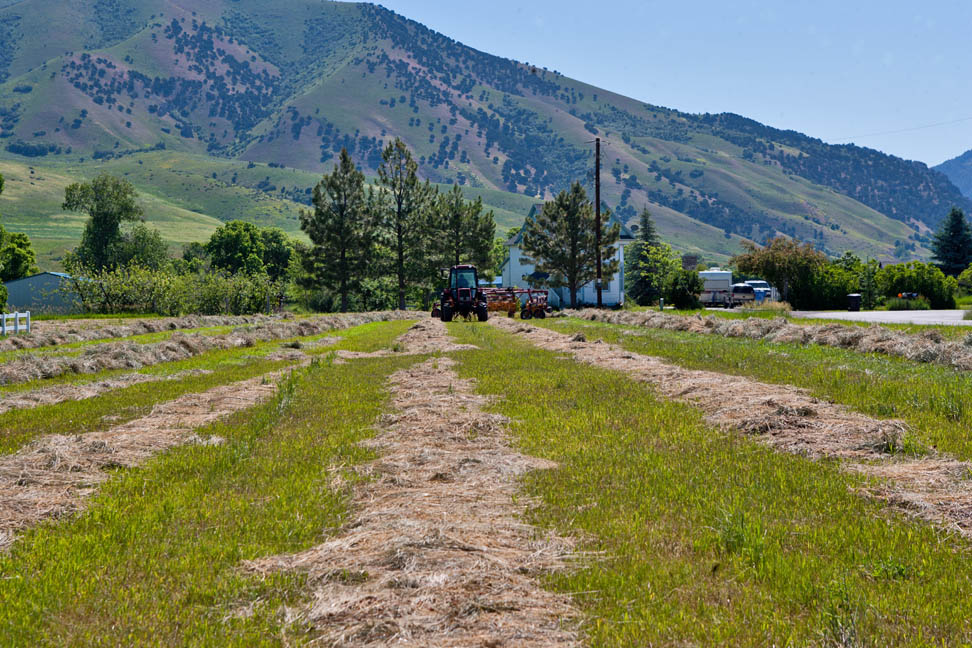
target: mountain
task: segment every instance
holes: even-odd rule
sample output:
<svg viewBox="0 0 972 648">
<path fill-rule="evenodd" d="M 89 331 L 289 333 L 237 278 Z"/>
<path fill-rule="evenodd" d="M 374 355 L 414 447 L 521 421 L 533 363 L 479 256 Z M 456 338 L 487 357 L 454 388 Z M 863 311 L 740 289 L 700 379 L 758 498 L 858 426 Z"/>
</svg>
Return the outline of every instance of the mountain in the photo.
<svg viewBox="0 0 972 648">
<path fill-rule="evenodd" d="M 937 165 L 934 169 L 940 172 L 949 178 L 952 183 L 967 197 L 972 198 L 972 149 L 961 155 Z"/>
<path fill-rule="evenodd" d="M 834 255 L 848 250 L 883 259 L 927 256 L 929 235 L 953 204 L 972 211 L 971 202 L 944 175 L 923 165 L 852 145 L 833 146 L 795 132 L 773 129 L 735 114 L 693 115 L 636 101 L 549 71 L 480 52 L 376 5 L 299 0 L 0 0 L 0 155 L 29 179 L 31 166 L 54 178 L 92 175 L 103 168 L 124 170 L 140 189 L 175 208 L 222 221 L 240 215 L 296 229 L 296 213 L 320 173 L 331 167 L 340 148 L 346 145 L 369 176 L 375 172 L 383 144 L 398 135 L 414 150 L 422 176 L 441 184 L 458 183 L 498 211 L 503 227 L 519 222 L 537 198 L 548 198 L 578 178 L 592 186 L 593 137 L 604 139 L 602 199 L 622 219 L 633 223 L 642 206 L 650 207 L 663 237 L 680 249 L 722 261 L 737 250 L 742 239 L 761 241 L 780 232 L 813 242 Z M 0 200 L 0 212 L 33 232 L 60 215 L 54 199 L 43 208 L 14 196 L 15 183 Z M 49 239 L 52 258 L 67 239 Z"/>
</svg>

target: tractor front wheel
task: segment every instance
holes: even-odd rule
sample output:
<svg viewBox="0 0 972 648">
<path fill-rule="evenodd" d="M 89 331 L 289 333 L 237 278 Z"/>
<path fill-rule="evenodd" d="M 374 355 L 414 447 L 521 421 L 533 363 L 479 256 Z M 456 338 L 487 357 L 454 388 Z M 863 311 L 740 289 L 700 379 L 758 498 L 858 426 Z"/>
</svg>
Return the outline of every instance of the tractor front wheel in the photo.
<svg viewBox="0 0 972 648">
<path fill-rule="evenodd" d="M 479 309 L 478 308 L 477 312 L 478 322 L 487 322 L 489 313 L 486 307 L 483 307 Z"/>
<path fill-rule="evenodd" d="M 446 322 L 451 322 L 453 318 L 453 312 L 451 307 L 444 304 L 441 308 L 441 321 Z"/>
<path fill-rule="evenodd" d="M 535 314 L 536 318 L 541 319 L 545 319 L 546 314 L 544 310 L 540 309 Z"/>
<path fill-rule="evenodd" d="M 523 320 L 527 320 L 531 319 L 532 315 L 531 311 L 530 310 L 525 308 L 521 312 L 521 319 Z"/>
</svg>

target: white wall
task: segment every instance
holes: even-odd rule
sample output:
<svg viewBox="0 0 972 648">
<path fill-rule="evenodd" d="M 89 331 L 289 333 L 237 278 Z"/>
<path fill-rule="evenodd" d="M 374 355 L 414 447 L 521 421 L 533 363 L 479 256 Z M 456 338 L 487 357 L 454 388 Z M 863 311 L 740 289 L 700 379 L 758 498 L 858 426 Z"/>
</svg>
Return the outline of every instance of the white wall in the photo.
<svg viewBox="0 0 972 648">
<path fill-rule="evenodd" d="M 508 247 L 510 258 L 504 271 L 503 282 L 503 287 L 518 287 L 525 288 L 530 286 L 522 277 L 534 273 L 534 265 L 522 262 L 523 253 L 518 246 Z M 623 283 L 624 271 L 624 261 L 623 246 L 619 245 L 615 258 L 619 261 L 619 272 L 612 277 L 606 282 L 602 291 L 602 303 L 607 306 L 613 306 L 623 303 L 624 299 Z M 550 304 L 555 307 L 569 306 L 570 300 L 569 290 L 564 288 L 559 290 L 548 290 Z M 595 304 L 597 297 L 594 282 L 590 282 L 582 287 L 578 292 L 577 298 L 580 303 Z"/>
</svg>

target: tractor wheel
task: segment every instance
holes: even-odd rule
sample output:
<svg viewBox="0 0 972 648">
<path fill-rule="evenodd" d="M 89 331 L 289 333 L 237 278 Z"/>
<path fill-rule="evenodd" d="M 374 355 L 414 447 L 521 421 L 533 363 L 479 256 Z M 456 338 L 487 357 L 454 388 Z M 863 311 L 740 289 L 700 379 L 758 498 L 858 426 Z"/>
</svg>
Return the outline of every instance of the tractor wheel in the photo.
<svg viewBox="0 0 972 648">
<path fill-rule="evenodd" d="M 441 314 L 440 308 L 436 305 L 437 306 L 434 306 L 431 312 L 431 317 L 434 318 L 438 318 L 442 315 Z"/>
<path fill-rule="evenodd" d="M 477 311 L 478 322 L 487 322 L 489 314 L 487 308 L 482 308 Z"/>
<path fill-rule="evenodd" d="M 544 309 L 540 309 L 535 313 L 535 317 L 539 319 L 545 319 L 546 315 Z"/>
<path fill-rule="evenodd" d="M 447 306 L 443 306 L 441 309 L 441 321 L 446 322 L 451 322 L 453 318 L 453 312 L 451 307 Z"/>
<path fill-rule="evenodd" d="M 521 319 L 523 320 L 527 320 L 531 319 L 532 315 L 532 313 L 527 309 L 523 309 L 521 312 Z"/>
<path fill-rule="evenodd" d="M 511 310 L 507 311 L 508 318 L 514 318 L 515 316 L 515 310 Z"/>
</svg>

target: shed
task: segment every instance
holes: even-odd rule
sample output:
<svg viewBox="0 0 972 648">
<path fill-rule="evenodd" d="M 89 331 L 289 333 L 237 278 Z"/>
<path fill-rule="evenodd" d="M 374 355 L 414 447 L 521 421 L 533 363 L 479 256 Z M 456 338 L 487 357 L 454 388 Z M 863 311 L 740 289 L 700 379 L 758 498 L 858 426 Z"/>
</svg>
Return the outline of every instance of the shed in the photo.
<svg viewBox="0 0 972 648">
<path fill-rule="evenodd" d="M 42 272 L 32 276 L 7 282 L 4 284 L 8 291 L 7 304 L 8 310 L 27 311 L 38 314 L 70 314 L 79 312 L 79 308 L 69 292 L 73 278 L 68 274 L 56 272 Z"/>
</svg>

